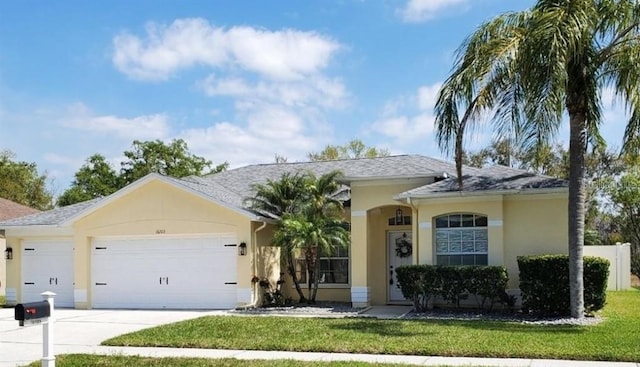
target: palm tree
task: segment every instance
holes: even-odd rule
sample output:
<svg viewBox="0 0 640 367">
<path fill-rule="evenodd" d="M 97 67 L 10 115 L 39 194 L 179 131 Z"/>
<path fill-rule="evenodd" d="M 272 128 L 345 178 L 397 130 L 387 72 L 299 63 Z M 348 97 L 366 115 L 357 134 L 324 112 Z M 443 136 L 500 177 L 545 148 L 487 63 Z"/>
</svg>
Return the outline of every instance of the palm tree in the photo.
<svg viewBox="0 0 640 367">
<path fill-rule="evenodd" d="M 451 75 L 442 86 L 435 106 L 437 139 L 441 149 L 455 155 L 459 184 L 462 191 L 462 157 L 464 136 L 480 123 L 478 117 L 487 112 L 493 113 L 493 125 L 499 137 L 510 138 L 525 149 L 548 143 L 555 135 L 563 121 L 563 115 L 567 112 L 570 131 L 569 205 L 568 210 L 571 314 L 575 319 L 584 317 L 583 253 L 585 206 L 585 153 L 589 144 L 596 146 L 605 144 L 598 131 L 602 121 L 602 90 L 609 87 L 624 104 L 630 116 L 624 136 L 623 151 L 637 150 L 640 143 L 640 67 L 640 3 L 636 0 L 539 0 L 530 10 L 503 14 L 484 24 L 465 40 L 460 49 Z"/>
<path fill-rule="evenodd" d="M 342 175 L 339 171 L 333 171 L 316 178 L 312 173 L 284 173 L 278 181 L 269 180 L 266 184 L 254 184 L 255 195 L 245 200 L 248 206 L 264 215 L 274 218 L 277 222 L 272 244 L 281 248 L 281 259 L 293 281 L 300 303 L 308 301 L 300 286 L 296 271 L 296 256 L 300 251 L 304 256 L 309 278 L 309 302 L 315 302 L 319 279 L 319 258 L 321 254 L 330 255 L 335 247 L 346 247 L 349 242 L 349 233 L 343 226 L 344 210 L 341 202 L 333 196 L 339 192 L 340 186 L 336 180 Z"/>
<path fill-rule="evenodd" d="M 304 256 L 306 266 L 308 273 L 308 288 L 309 292 L 308 299 L 309 303 L 315 303 L 318 289 L 320 274 L 320 261 L 319 259 L 321 255 L 330 256 L 334 249 L 338 247 L 346 247 L 349 242 L 349 233 L 344 227 L 341 216 L 316 216 L 308 212 L 295 215 L 286 215 L 284 219 L 279 226 L 275 236 L 278 242 L 283 241 L 288 241 L 289 246 L 302 252 Z"/>
<path fill-rule="evenodd" d="M 293 215 L 298 212 L 301 204 L 305 199 L 307 192 L 307 185 L 308 179 L 306 174 L 300 173 L 284 173 L 278 181 L 268 180 L 266 184 L 257 184 L 252 187 L 255 192 L 253 197 L 245 199 L 245 204 L 251 208 L 266 216 L 270 217 L 278 221 L 277 228 L 274 237 L 274 245 L 281 248 L 281 263 L 283 263 L 292 279 L 294 286 L 299 297 L 299 302 L 307 302 L 300 286 L 296 271 L 295 253 L 296 249 L 293 242 L 292 238 L 289 237 L 290 233 L 282 230 L 282 226 L 283 218 L 287 215 Z"/>
<path fill-rule="evenodd" d="M 313 174 L 309 174 L 307 190 L 308 198 L 302 212 L 305 221 L 312 226 L 306 226 L 307 231 L 301 233 L 302 237 L 307 242 L 301 243 L 304 250 L 305 260 L 309 274 L 309 287 L 312 291 L 310 300 L 313 304 L 316 299 L 320 273 L 320 255 L 330 256 L 335 247 L 346 247 L 349 242 L 349 233 L 344 227 L 344 209 L 341 201 L 335 198 L 335 194 L 340 191 L 340 185 L 337 180 L 343 175 L 338 171 L 333 171 L 316 178 Z"/>
</svg>

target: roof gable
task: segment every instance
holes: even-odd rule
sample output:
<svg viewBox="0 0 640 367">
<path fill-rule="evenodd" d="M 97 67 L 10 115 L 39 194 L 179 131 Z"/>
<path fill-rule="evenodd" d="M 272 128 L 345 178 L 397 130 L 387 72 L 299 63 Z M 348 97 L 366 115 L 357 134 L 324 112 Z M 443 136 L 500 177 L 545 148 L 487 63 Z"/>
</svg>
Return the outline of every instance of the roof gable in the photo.
<svg viewBox="0 0 640 367">
<path fill-rule="evenodd" d="M 0 221 L 21 217 L 40 212 L 40 210 L 29 207 L 12 201 L 4 198 L 0 198 Z"/>
<path fill-rule="evenodd" d="M 407 191 L 397 196 L 397 198 L 418 198 L 441 194 L 461 192 L 471 194 L 475 193 L 503 191 L 543 190 L 544 189 L 566 189 L 568 186 L 568 182 L 564 180 L 548 176 L 535 174 L 528 171 L 497 165 L 480 169 L 463 170 L 463 190 L 459 191 L 458 181 L 456 177 L 452 177 L 442 180 Z"/>
</svg>

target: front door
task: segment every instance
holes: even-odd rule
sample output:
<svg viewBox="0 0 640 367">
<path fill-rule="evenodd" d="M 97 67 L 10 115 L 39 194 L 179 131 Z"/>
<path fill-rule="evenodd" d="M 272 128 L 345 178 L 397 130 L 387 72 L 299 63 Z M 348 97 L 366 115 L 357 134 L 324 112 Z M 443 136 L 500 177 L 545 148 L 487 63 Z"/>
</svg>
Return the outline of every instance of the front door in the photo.
<svg viewBox="0 0 640 367">
<path fill-rule="evenodd" d="M 388 299 L 390 303 L 406 301 L 398 285 L 396 273 L 396 268 L 403 265 L 411 265 L 413 256 L 412 235 L 410 231 L 388 231 L 387 236 L 388 262 L 388 274 L 387 278 L 388 284 Z"/>
</svg>

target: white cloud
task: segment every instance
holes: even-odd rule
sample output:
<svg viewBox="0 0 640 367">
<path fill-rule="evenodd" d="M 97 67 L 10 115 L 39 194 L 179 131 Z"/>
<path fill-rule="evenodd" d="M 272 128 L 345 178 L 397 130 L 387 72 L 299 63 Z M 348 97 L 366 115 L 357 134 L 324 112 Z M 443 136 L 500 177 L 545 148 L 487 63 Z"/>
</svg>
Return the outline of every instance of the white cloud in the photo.
<svg viewBox="0 0 640 367">
<path fill-rule="evenodd" d="M 216 78 L 213 74 L 209 76 L 197 84 L 208 96 L 225 96 L 242 99 L 268 101 L 292 107 L 306 106 L 312 104 L 327 108 L 341 108 L 347 104 L 348 94 L 342 81 L 319 76 L 308 78 L 303 81 L 287 82 L 277 82 L 259 81 L 252 84 L 243 78 L 237 77 Z"/>
<path fill-rule="evenodd" d="M 243 26 L 229 28 L 215 27 L 202 18 L 188 18 L 176 20 L 168 26 L 150 22 L 146 28 L 146 37 L 142 38 L 125 32 L 114 38 L 114 52 L 112 60 L 116 68 L 130 77 L 143 80 L 165 80 L 181 69 L 199 65 L 206 65 L 213 68 L 239 69 L 245 71 L 249 71 L 273 80 L 299 80 L 307 76 L 316 74 L 327 66 L 332 56 L 341 46 L 330 38 L 315 32 L 308 32 L 289 29 L 274 31 Z"/>
<path fill-rule="evenodd" d="M 88 132 L 96 135 L 100 135 L 104 138 L 115 137 L 130 141 L 136 139 L 162 139 L 168 136 L 170 129 L 167 115 L 162 114 L 144 115 L 131 118 L 127 118 L 110 115 L 96 116 L 82 103 L 76 103 L 68 108 L 66 116 L 62 117 L 61 125 L 65 127 Z"/>
<path fill-rule="evenodd" d="M 433 109 L 441 83 L 433 83 L 435 84 L 419 87 L 415 94 L 405 97 L 396 98 L 386 103 L 383 107 L 381 117 L 378 121 L 374 122 L 371 126 L 372 131 L 394 140 L 398 143 L 405 142 L 413 142 L 423 140 L 433 133 L 433 128 L 434 120 Z"/>
<path fill-rule="evenodd" d="M 440 89 L 443 83 L 436 83 L 429 86 L 423 86 L 418 89 L 417 96 L 417 102 L 418 106 L 421 110 L 431 112 L 433 109 L 437 100 L 437 96 Z"/>
<path fill-rule="evenodd" d="M 277 113 L 272 116 L 273 120 L 267 118 L 252 122 L 250 126 L 242 127 L 230 122 L 217 122 L 206 128 L 189 129 L 180 133 L 179 137 L 188 142 L 190 150 L 196 154 L 204 156 L 213 161 L 215 164 L 228 161 L 235 167 L 262 162 L 268 163 L 273 162 L 276 154 L 287 157 L 290 162 L 304 159 L 308 152 L 316 150 L 328 143 L 322 136 L 303 129 L 299 121 L 290 115 L 288 121 L 280 121 Z"/>
<path fill-rule="evenodd" d="M 467 4 L 469 0 L 408 0 L 404 7 L 397 10 L 397 13 L 404 22 L 414 23 L 426 21 L 433 19 L 439 14 L 444 11 L 463 6 Z"/>
</svg>

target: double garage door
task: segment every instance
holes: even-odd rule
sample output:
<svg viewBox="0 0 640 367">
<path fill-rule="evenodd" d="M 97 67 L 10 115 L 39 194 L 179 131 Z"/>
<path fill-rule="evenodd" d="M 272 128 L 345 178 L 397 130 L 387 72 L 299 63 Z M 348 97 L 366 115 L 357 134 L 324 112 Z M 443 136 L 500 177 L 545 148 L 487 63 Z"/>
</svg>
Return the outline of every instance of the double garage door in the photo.
<svg viewBox="0 0 640 367">
<path fill-rule="evenodd" d="M 236 307 L 237 294 L 237 250 L 235 238 L 230 236 L 183 238 L 101 238 L 93 240 L 91 250 L 92 261 L 91 268 L 92 308 L 212 309 Z"/>
<path fill-rule="evenodd" d="M 100 238 L 92 240 L 89 283 L 92 291 L 91 307 L 96 308 L 203 309 L 231 308 L 236 306 L 237 292 L 237 250 L 235 237 L 231 235 L 211 235 L 204 237 Z M 74 307 L 74 255 L 72 240 L 48 241 L 30 241 L 24 240 L 22 248 L 22 302 L 42 300 L 40 293 L 51 290 L 57 294 L 55 302 L 57 307 Z"/>
</svg>

